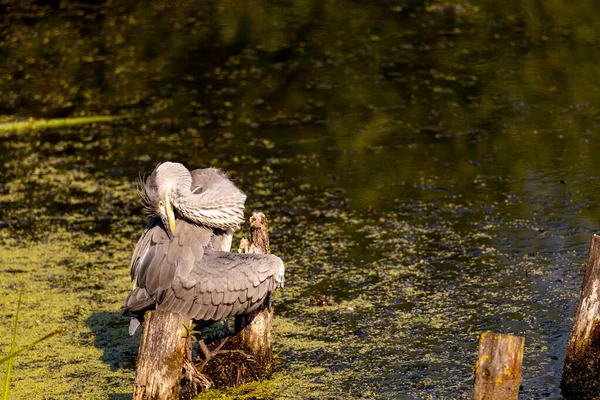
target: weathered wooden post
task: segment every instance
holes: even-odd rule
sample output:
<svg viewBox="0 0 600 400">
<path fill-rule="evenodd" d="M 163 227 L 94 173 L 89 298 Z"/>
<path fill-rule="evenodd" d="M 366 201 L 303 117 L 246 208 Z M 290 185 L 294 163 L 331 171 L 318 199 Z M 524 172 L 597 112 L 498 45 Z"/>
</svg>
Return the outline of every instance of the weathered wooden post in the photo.
<svg viewBox="0 0 600 400">
<path fill-rule="evenodd" d="M 587 266 L 581 290 L 574 322 L 571 332 L 566 354 L 561 385 L 563 397 L 570 399 L 590 399 L 600 397 L 600 236 L 594 235 L 591 240 Z"/>
<path fill-rule="evenodd" d="M 261 307 L 255 311 L 249 314 L 238 316 L 235 319 L 235 328 L 242 350 L 247 354 L 252 356 L 256 362 L 254 370 L 260 378 L 268 378 L 272 372 L 273 357 L 272 352 L 272 322 L 273 316 L 270 295 Z M 270 250 L 268 234 L 268 223 L 264 213 L 254 213 L 250 220 L 250 233 L 247 239 L 242 239 L 240 245 L 239 252 L 244 253 L 250 253 L 269 254 Z"/>
<path fill-rule="evenodd" d="M 135 386 L 132 400 L 174 400 L 178 398 L 187 338 L 187 332 L 185 326 L 189 326 L 191 321 L 189 317 L 176 313 L 160 311 L 148 311 L 145 316 L 137 363 Z"/>
<path fill-rule="evenodd" d="M 522 376 L 521 372 L 524 344 L 524 338 L 512 335 L 498 334 L 490 332 L 486 332 L 480 335 L 478 358 L 475 368 L 475 384 L 473 396 L 474 400 L 517 400 Z"/>
</svg>

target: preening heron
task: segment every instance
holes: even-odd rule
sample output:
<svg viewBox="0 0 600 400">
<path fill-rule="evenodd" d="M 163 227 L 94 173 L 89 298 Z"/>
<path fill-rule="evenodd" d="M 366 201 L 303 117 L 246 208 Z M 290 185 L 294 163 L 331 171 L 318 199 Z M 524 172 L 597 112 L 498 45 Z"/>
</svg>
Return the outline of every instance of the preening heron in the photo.
<svg viewBox="0 0 600 400">
<path fill-rule="evenodd" d="M 144 208 L 150 219 L 133 252 L 131 263 L 131 277 L 134 282 L 133 290 L 125 302 L 125 314 L 131 317 L 129 332 L 132 336 L 142 322 L 145 311 L 153 308 L 184 314 L 205 326 L 232 316 L 251 312 L 260 306 L 273 289 L 284 286 L 284 264 L 280 258 L 269 254 L 242 254 L 229 252 L 233 233 L 244 221 L 243 212 L 246 195 L 240 190 L 218 169 L 210 168 L 190 171 L 180 163 L 166 162 L 157 166 L 140 188 Z"/>
</svg>

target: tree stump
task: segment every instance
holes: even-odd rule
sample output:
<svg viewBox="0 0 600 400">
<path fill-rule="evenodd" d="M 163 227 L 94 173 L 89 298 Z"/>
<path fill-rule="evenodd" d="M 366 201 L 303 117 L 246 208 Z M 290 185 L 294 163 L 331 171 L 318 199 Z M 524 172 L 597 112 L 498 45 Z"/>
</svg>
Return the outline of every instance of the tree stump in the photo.
<svg viewBox="0 0 600 400">
<path fill-rule="evenodd" d="M 198 365 L 203 365 L 201 369 L 202 373 L 210 382 L 214 388 L 220 388 L 236 386 L 258 380 L 267 379 L 271 377 L 274 368 L 272 349 L 272 325 L 273 315 L 271 305 L 271 298 L 269 294 L 262 305 L 256 310 L 248 314 L 240 315 L 235 317 L 235 335 L 225 341 L 219 337 L 205 340 L 207 347 L 211 350 L 220 349 L 227 352 L 209 360 L 204 360 Z M 248 237 L 241 239 L 239 253 L 256 253 L 265 254 L 270 253 L 268 235 L 268 225 L 267 220 L 263 213 L 255 213 L 250 220 L 250 233 Z M 196 387 L 187 385 L 184 391 L 194 394 L 198 391 Z M 207 387 L 200 387 L 201 392 Z"/>
<path fill-rule="evenodd" d="M 521 372 L 524 344 L 524 338 L 511 335 L 498 334 L 487 332 L 480 335 L 478 358 L 475 370 L 475 384 L 473 396 L 474 400 L 517 400 L 522 376 Z"/>
<path fill-rule="evenodd" d="M 574 322 L 568 343 L 561 385 L 562 393 L 565 398 L 572 399 L 591 399 L 600 397 L 600 236 L 594 235 L 591 240 L 587 266 L 581 290 Z"/>
<path fill-rule="evenodd" d="M 245 253 L 270 254 L 270 248 L 268 234 L 268 222 L 265 215 L 261 212 L 254 213 L 250 219 L 250 232 L 248 238 L 241 240 L 238 252 Z"/>
<path fill-rule="evenodd" d="M 178 398 L 187 338 L 187 331 L 185 327 L 191 323 L 190 318 L 181 314 L 159 311 L 148 311 L 145 316 L 137 361 L 136 377 L 133 400 L 174 400 Z"/>
<path fill-rule="evenodd" d="M 273 317 L 270 294 L 261 307 L 249 314 L 241 315 L 235 317 L 235 330 L 241 346 L 242 350 L 253 357 L 256 363 L 254 370 L 261 379 L 268 378 L 272 372 L 273 359 L 272 350 L 272 323 Z M 250 233 L 247 239 L 242 239 L 240 244 L 239 253 L 250 253 L 269 254 L 270 250 L 268 234 L 268 223 L 264 213 L 254 213 L 250 220 Z"/>
</svg>

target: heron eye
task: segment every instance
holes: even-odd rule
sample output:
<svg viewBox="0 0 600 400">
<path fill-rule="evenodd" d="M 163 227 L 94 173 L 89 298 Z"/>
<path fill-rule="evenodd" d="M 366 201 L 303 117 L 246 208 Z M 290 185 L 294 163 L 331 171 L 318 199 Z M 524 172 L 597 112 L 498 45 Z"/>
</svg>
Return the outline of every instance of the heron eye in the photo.
<svg viewBox="0 0 600 400">
<path fill-rule="evenodd" d="M 163 207 L 164 205 L 163 201 L 159 201 L 159 205 L 158 203 L 159 207 Z"/>
</svg>

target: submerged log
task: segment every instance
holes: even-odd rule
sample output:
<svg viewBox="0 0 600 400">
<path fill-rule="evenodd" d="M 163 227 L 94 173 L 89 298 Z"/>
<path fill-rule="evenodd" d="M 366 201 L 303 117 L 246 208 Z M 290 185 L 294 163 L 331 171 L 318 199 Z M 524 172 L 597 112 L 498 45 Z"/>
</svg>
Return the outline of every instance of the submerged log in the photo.
<svg viewBox="0 0 600 400">
<path fill-rule="evenodd" d="M 594 235 L 591 241 L 587 266 L 581 289 L 575 318 L 568 343 L 561 385 L 562 393 L 565 398 L 572 399 L 588 399 L 597 398 L 600 394 L 600 236 Z"/>
<path fill-rule="evenodd" d="M 178 398 L 186 345 L 187 331 L 185 327 L 191 322 L 189 317 L 176 313 L 160 311 L 148 311 L 145 316 L 137 363 L 135 386 L 132 400 L 151 400 L 158 399 L 173 400 Z"/>
<path fill-rule="evenodd" d="M 243 351 L 254 358 L 255 362 L 255 373 L 262 379 L 270 377 L 273 365 L 272 342 L 272 321 L 273 317 L 270 294 L 261 307 L 253 312 L 245 315 L 236 316 L 235 321 L 235 330 Z M 244 253 L 250 253 L 269 254 L 270 250 L 268 234 L 268 223 L 264 213 L 254 213 L 250 220 L 250 233 L 247 239 L 242 239 L 240 245 L 239 252 Z"/>
<path fill-rule="evenodd" d="M 519 388 L 522 377 L 521 373 L 524 343 L 523 337 L 485 332 L 480 337 L 478 358 L 475 370 L 475 384 L 473 396 L 474 400 L 514 400 L 518 399 Z"/>
</svg>

